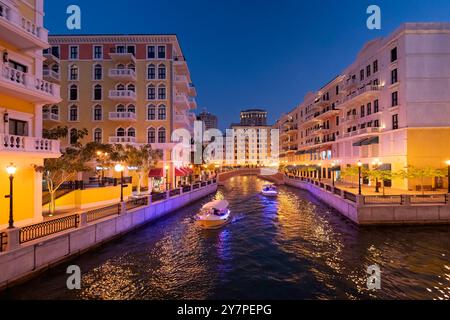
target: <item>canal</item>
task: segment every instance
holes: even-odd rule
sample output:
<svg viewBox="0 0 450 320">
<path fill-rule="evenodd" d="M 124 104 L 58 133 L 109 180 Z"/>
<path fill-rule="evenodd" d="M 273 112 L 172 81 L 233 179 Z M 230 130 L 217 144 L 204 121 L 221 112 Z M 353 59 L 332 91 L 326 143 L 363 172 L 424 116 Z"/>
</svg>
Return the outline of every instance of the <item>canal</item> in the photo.
<svg viewBox="0 0 450 320">
<path fill-rule="evenodd" d="M 321 203 L 306 192 L 288 187 L 281 187 L 278 198 L 270 199 L 261 195 L 260 190 L 265 182 L 255 177 L 233 177 L 214 195 L 147 226 L 48 271 L 28 282 L 0 294 L 1 299 L 336 299 L 364 299 L 371 298 L 394 299 L 408 298 L 419 299 L 450 299 L 450 230 L 448 226 L 412 227 L 382 227 L 360 228 L 347 221 L 331 208 Z M 213 198 L 227 198 L 233 213 L 233 221 L 221 230 L 209 231 L 199 230 L 194 224 L 194 216 L 201 206 Z M 78 265 L 82 272 L 82 290 L 70 291 L 66 288 L 66 269 L 68 265 Z M 367 267 L 378 263 L 382 272 L 381 290 L 374 292 L 366 290 Z"/>
</svg>

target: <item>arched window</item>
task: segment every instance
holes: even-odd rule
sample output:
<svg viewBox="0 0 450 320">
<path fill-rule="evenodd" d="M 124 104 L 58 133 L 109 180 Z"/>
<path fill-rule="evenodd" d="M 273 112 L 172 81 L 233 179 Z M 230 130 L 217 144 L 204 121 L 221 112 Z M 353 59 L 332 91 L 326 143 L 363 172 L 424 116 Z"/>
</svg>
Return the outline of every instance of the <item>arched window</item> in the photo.
<svg viewBox="0 0 450 320">
<path fill-rule="evenodd" d="M 149 105 L 147 108 L 147 120 L 156 120 L 156 107 L 153 105 Z"/>
<path fill-rule="evenodd" d="M 116 112 L 126 112 L 126 109 L 124 105 L 120 104 L 117 106 L 116 107 Z"/>
<path fill-rule="evenodd" d="M 166 66 L 164 64 L 160 64 L 158 67 L 158 78 L 161 79 L 166 79 Z"/>
<path fill-rule="evenodd" d="M 69 121 L 73 122 L 78 121 L 78 107 L 75 105 L 71 105 L 69 109 Z"/>
<path fill-rule="evenodd" d="M 98 128 L 97 128 L 94 130 L 93 141 L 98 143 L 102 143 L 102 129 Z"/>
<path fill-rule="evenodd" d="M 100 64 L 96 64 L 95 66 L 94 64 L 94 74 L 93 79 L 96 80 L 102 80 L 103 76 L 103 69 L 101 65 Z"/>
<path fill-rule="evenodd" d="M 124 129 L 120 127 L 116 130 L 116 133 L 117 137 L 124 137 L 125 135 L 125 129 Z"/>
<path fill-rule="evenodd" d="M 152 64 L 150 64 L 147 69 L 147 79 L 150 80 L 155 79 L 156 77 L 156 69 L 154 65 Z"/>
<path fill-rule="evenodd" d="M 127 68 L 131 70 L 134 70 L 135 72 L 135 65 L 133 63 L 129 63 L 131 64 L 128 64 Z"/>
<path fill-rule="evenodd" d="M 132 113 L 136 113 L 136 107 L 132 104 L 130 104 L 127 109 L 127 111 Z"/>
<path fill-rule="evenodd" d="M 71 65 L 69 68 L 69 80 L 72 81 L 77 81 L 79 77 L 79 70 L 77 66 L 75 65 Z"/>
<path fill-rule="evenodd" d="M 94 86 L 94 89 L 93 100 L 98 101 L 102 100 L 102 86 L 99 84 L 98 84 Z"/>
<path fill-rule="evenodd" d="M 153 128 L 149 128 L 148 131 L 148 142 L 149 144 L 154 143 L 156 143 L 156 130 Z"/>
<path fill-rule="evenodd" d="M 122 64 L 118 64 L 117 67 L 117 69 L 125 69 L 125 66 Z"/>
<path fill-rule="evenodd" d="M 127 134 L 128 137 L 136 137 L 136 131 L 135 129 L 131 127 L 131 128 L 128 129 Z"/>
<path fill-rule="evenodd" d="M 158 99 L 161 100 L 165 100 L 166 98 L 166 89 L 164 85 L 160 85 L 158 88 Z"/>
<path fill-rule="evenodd" d="M 94 121 L 102 121 L 102 106 L 98 105 L 97 104 L 94 108 L 93 112 L 94 114 Z"/>
<path fill-rule="evenodd" d="M 155 100 L 156 98 L 156 93 L 155 86 L 151 84 L 151 85 L 148 86 L 147 91 L 147 96 L 148 100 Z"/>
<path fill-rule="evenodd" d="M 134 84 L 130 84 L 127 86 L 127 90 L 135 92 L 135 85 Z"/>
<path fill-rule="evenodd" d="M 121 84 L 119 84 L 116 86 L 116 90 L 123 91 L 121 90 L 125 90 L 125 85 Z"/>
<path fill-rule="evenodd" d="M 59 74 L 59 64 L 56 63 L 51 66 L 51 70 L 54 71 L 54 72 Z"/>
<path fill-rule="evenodd" d="M 57 105 L 53 105 L 51 108 L 51 113 L 59 116 L 59 106 Z"/>
<path fill-rule="evenodd" d="M 45 105 L 43 108 L 43 113 L 49 113 L 49 106 Z"/>
<path fill-rule="evenodd" d="M 163 127 L 158 130 L 158 143 L 165 143 L 166 141 L 166 129 Z"/>
<path fill-rule="evenodd" d="M 158 108 L 158 120 L 166 120 L 166 106 L 164 105 L 160 105 Z"/>
<path fill-rule="evenodd" d="M 77 101 L 78 99 L 78 86 L 74 84 L 72 84 L 69 89 L 69 100 L 73 101 Z"/>
<path fill-rule="evenodd" d="M 77 129 L 74 128 L 70 130 L 69 139 L 70 144 L 73 145 L 77 144 L 78 140 L 78 133 Z"/>
</svg>

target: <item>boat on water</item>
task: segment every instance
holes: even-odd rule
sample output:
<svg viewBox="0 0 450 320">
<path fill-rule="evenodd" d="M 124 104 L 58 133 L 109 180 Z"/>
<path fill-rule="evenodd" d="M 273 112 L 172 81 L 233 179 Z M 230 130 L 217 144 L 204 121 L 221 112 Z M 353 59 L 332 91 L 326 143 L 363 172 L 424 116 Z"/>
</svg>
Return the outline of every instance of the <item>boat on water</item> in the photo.
<svg viewBox="0 0 450 320">
<path fill-rule="evenodd" d="M 262 194 L 266 196 L 277 196 L 278 194 L 278 190 L 276 186 L 272 184 L 266 184 L 268 185 L 264 185 L 262 190 Z"/>
<path fill-rule="evenodd" d="M 197 216 L 197 220 L 196 221 L 197 225 L 204 229 L 217 229 L 227 224 L 231 219 L 231 213 L 228 208 L 229 204 L 226 200 L 217 200 L 209 203 L 203 206 L 200 212 Z"/>
</svg>

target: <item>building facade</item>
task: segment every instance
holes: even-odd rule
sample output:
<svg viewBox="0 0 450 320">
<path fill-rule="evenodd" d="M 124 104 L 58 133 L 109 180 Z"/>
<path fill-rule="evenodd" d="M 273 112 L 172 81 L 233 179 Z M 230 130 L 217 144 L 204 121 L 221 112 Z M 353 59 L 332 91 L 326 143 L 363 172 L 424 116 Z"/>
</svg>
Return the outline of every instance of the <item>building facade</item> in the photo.
<svg viewBox="0 0 450 320">
<path fill-rule="evenodd" d="M 174 181 L 175 170 L 188 164 L 171 162 L 171 153 L 174 146 L 171 137 L 173 131 L 182 128 L 192 132 L 196 114 L 190 112 L 196 108 L 196 89 L 191 80 L 190 73 L 176 35 L 66 35 L 49 37 L 51 47 L 45 54 L 44 74 L 51 80 L 61 85 L 62 102 L 58 104 L 48 105 L 43 109 L 45 127 L 66 126 L 71 130 L 87 128 L 88 134 L 82 143 L 95 142 L 110 144 L 140 145 L 149 144 L 155 149 L 163 150 L 163 159 L 158 166 L 162 169 L 170 165 L 170 170 L 159 170 L 166 180 Z M 62 145 L 69 145 L 73 142 L 71 134 Z"/>
<path fill-rule="evenodd" d="M 304 100 L 294 111 L 298 116 L 296 133 L 299 140 L 292 150 L 286 151 L 289 146 L 288 140 L 280 140 L 282 152 L 282 162 L 293 165 L 314 165 L 321 167 L 322 177 L 330 178 L 333 164 L 338 176 L 341 168 L 354 165 L 360 160 L 366 168 L 379 167 L 380 162 L 385 170 L 397 171 L 410 166 L 443 168 L 450 155 L 450 89 L 450 23 L 406 23 L 386 38 L 373 40 L 365 45 L 358 55 L 355 61 L 338 76 L 317 92 L 307 94 Z M 415 189 L 419 181 L 403 179 L 396 179 L 386 183 L 400 189 Z M 443 178 L 426 182 L 436 188 L 442 188 L 447 185 Z M 367 184 L 373 184 L 372 180 L 363 182 Z"/>
<path fill-rule="evenodd" d="M 240 123 L 241 125 L 254 126 L 266 126 L 267 124 L 267 113 L 265 110 L 259 109 L 249 109 L 247 110 L 243 110 L 240 115 Z"/>
<path fill-rule="evenodd" d="M 35 168 L 43 165 L 44 158 L 56 158 L 60 156 L 60 149 L 58 141 L 47 140 L 42 138 L 42 109 L 45 104 L 57 104 L 60 100 L 60 89 L 59 85 L 45 81 L 42 73 L 43 58 L 42 51 L 48 47 L 48 32 L 43 26 L 43 0 L 33 0 L 21 1 L 1 0 L 0 5 L 0 51 L 2 55 L 0 63 L 0 120 L 0 177 L 0 229 L 8 224 L 9 200 L 3 196 L 9 194 L 9 175 L 6 171 L 6 167 L 12 165 L 16 168 L 13 187 L 15 198 L 13 210 L 15 225 L 20 226 L 28 223 L 42 221 L 42 176 Z M 17 201 L 18 197 L 22 197 L 26 201 Z"/>
<path fill-rule="evenodd" d="M 218 117 L 206 111 L 202 111 L 198 116 L 198 120 L 203 122 L 205 131 L 206 130 L 213 129 L 218 129 Z"/>
</svg>

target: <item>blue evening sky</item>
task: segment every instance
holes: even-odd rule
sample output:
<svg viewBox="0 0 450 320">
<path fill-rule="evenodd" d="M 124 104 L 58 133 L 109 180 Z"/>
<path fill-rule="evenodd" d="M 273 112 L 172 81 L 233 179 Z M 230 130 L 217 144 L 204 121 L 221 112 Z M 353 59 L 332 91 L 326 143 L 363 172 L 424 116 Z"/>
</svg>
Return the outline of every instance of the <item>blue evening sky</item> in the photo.
<svg viewBox="0 0 450 320">
<path fill-rule="evenodd" d="M 240 110 L 247 108 L 263 108 L 269 111 L 270 121 L 274 122 L 283 112 L 287 112 L 301 102 L 306 92 L 318 89 L 342 71 L 353 59 L 366 41 L 389 34 L 404 22 L 437 22 L 450 21 L 450 0 L 388 0 L 384 1 L 348 0 L 318 0 L 314 1 L 282 0 L 130 0 L 123 1 L 93 0 L 45 0 L 46 19 L 45 23 L 51 34 L 107 34 L 111 33 L 128 34 L 138 33 L 177 34 L 188 63 L 193 81 L 197 87 L 199 111 L 204 108 L 218 115 L 221 129 L 238 120 Z M 82 12 L 82 29 L 76 32 L 66 29 L 66 8 L 71 4 L 80 5 Z M 382 30 L 376 31 L 366 29 L 366 9 L 371 4 L 380 5 L 382 12 Z"/>
</svg>

